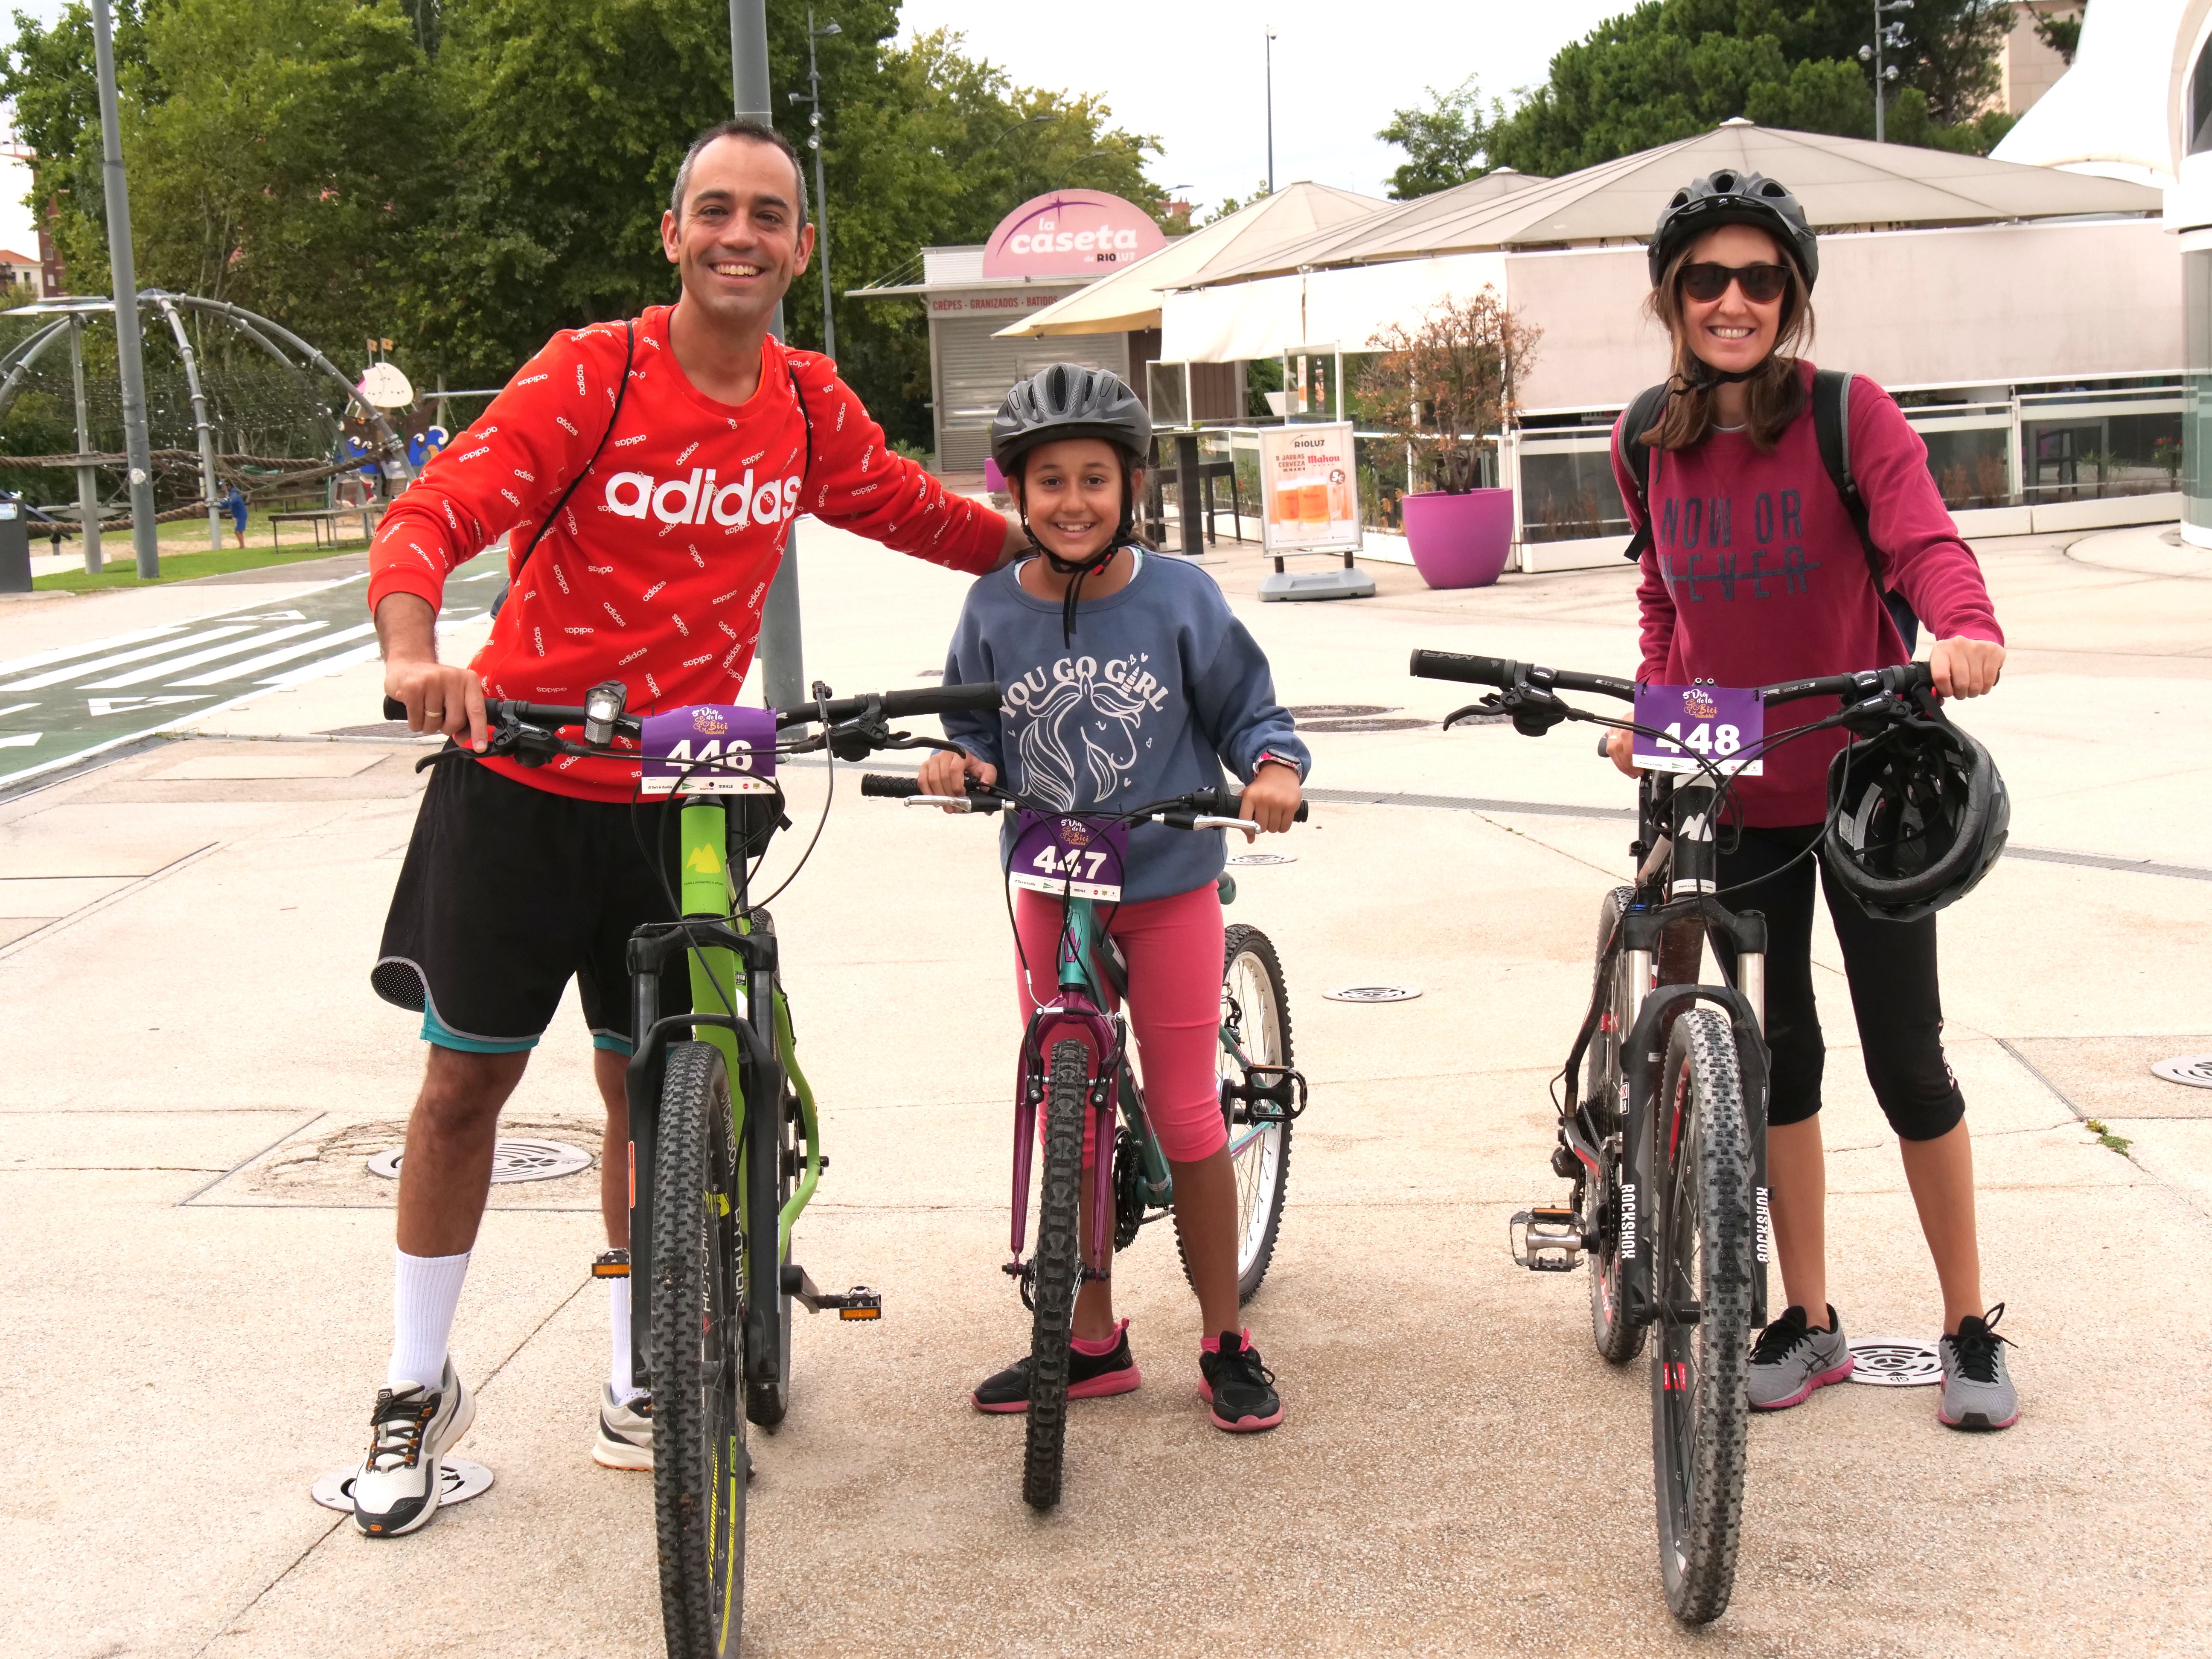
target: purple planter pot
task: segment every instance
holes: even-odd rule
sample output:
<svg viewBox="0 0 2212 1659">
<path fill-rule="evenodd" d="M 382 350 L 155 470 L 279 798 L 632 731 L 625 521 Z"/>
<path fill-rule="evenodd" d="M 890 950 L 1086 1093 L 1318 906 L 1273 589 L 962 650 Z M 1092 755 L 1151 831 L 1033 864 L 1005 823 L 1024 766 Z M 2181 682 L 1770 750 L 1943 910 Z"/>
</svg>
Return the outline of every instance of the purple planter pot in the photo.
<svg viewBox="0 0 2212 1659">
<path fill-rule="evenodd" d="M 1437 590 L 1492 586 L 1504 568 L 1512 550 L 1513 494 L 1510 489 L 1491 487 L 1462 494 L 1430 493 L 1408 494 L 1402 498 L 1403 523 L 1413 562 L 1428 586 Z"/>
</svg>

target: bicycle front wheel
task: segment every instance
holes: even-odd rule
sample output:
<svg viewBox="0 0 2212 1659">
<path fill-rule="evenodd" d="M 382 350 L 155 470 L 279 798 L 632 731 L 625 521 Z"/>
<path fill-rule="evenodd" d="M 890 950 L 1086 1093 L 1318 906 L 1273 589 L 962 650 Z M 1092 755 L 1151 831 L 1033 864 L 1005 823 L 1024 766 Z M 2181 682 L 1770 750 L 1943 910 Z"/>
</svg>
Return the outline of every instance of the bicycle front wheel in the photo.
<svg viewBox="0 0 2212 1659">
<path fill-rule="evenodd" d="M 1753 1181 L 1741 1073 L 1730 1025 L 1718 1012 L 1702 1006 L 1680 1015 L 1669 1039 L 1654 1118 L 1659 1206 L 1656 1276 L 1658 1305 L 1652 1370 L 1653 1440 L 1661 1562 L 1668 1605 L 1677 1618 L 1692 1625 L 1707 1623 L 1723 1613 L 1730 1600 L 1740 1536 L 1747 1440 L 1747 1371 L 1755 1259 Z"/>
<path fill-rule="evenodd" d="M 1250 1301 L 1266 1278 L 1278 1237 L 1285 1199 L 1293 1124 L 1285 1117 L 1267 1115 L 1272 1109 L 1237 1103 L 1228 1111 L 1226 1129 L 1237 1195 L 1237 1287 L 1240 1304 Z M 1256 928 L 1237 924 L 1225 929 L 1222 1012 L 1224 1038 L 1219 1054 L 1220 1076 L 1241 1084 L 1244 1076 L 1228 1045 L 1232 1039 L 1254 1065 L 1291 1066 L 1291 1024 L 1280 962 L 1268 938 Z"/>
<path fill-rule="evenodd" d="M 1083 1179 L 1083 1150 L 1091 1066 L 1089 1048 L 1072 1038 L 1055 1044 L 1051 1057 L 1047 1099 L 1036 1246 L 1032 1257 L 1034 1319 L 1023 1491 L 1025 1502 L 1041 1511 L 1056 1506 L 1061 1494 L 1066 1417 L 1073 1309 L 1081 1265 L 1079 1195 Z M 1098 1156 L 1110 1155 L 1102 1145 Z"/>
<path fill-rule="evenodd" d="M 666 1050 L 656 1162 L 650 1346 L 654 1380 L 656 1518 L 666 1650 L 678 1659 L 722 1659 L 738 1650 L 742 1619 L 747 1457 L 742 1397 L 741 1237 L 738 1225 L 738 1188 L 728 1073 L 719 1049 L 696 1042 L 672 1044 Z"/>
</svg>

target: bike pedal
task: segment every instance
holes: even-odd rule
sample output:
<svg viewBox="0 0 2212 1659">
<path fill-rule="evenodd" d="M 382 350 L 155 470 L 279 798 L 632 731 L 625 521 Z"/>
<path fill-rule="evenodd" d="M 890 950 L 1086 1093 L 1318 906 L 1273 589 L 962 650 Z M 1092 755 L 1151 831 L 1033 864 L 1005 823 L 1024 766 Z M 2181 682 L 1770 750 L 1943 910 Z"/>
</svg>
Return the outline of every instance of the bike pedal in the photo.
<svg viewBox="0 0 2212 1659">
<path fill-rule="evenodd" d="M 595 1258 L 592 1268 L 592 1277 L 601 1279 L 628 1279 L 630 1275 L 630 1253 L 625 1249 L 608 1249 Z"/>
<path fill-rule="evenodd" d="M 834 1309 L 841 1320 L 867 1321 L 879 1320 L 882 1316 L 882 1296 L 865 1285 L 856 1285 L 842 1296 L 821 1291 L 800 1266 L 787 1262 L 780 1271 L 782 1291 L 806 1307 L 810 1313 Z"/>
<path fill-rule="evenodd" d="M 1580 1265 L 1585 1243 L 1577 1216 L 1571 1209 L 1562 1207 L 1540 1207 L 1515 1213 L 1509 1224 L 1509 1244 L 1516 1264 L 1534 1272 L 1570 1273 Z"/>
</svg>

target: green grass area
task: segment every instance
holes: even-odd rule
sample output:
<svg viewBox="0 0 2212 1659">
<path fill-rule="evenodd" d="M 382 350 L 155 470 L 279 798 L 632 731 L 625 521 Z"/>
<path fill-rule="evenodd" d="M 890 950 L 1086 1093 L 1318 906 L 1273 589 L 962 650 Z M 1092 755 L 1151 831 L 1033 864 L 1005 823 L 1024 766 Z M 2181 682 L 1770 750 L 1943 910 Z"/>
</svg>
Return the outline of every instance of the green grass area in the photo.
<svg viewBox="0 0 2212 1659">
<path fill-rule="evenodd" d="M 304 540 L 274 549 L 264 544 L 211 550 L 204 546 L 204 527 L 195 524 L 197 551 L 172 550 L 165 535 L 161 552 L 161 574 L 152 581 L 142 581 L 137 573 L 131 541 L 127 534 L 102 538 L 103 570 L 96 575 L 78 568 L 39 576 L 33 581 L 34 590 L 84 592 L 142 586 L 285 564 L 365 550 L 369 544 L 360 538 L 319 546 Z"/>
</svg>

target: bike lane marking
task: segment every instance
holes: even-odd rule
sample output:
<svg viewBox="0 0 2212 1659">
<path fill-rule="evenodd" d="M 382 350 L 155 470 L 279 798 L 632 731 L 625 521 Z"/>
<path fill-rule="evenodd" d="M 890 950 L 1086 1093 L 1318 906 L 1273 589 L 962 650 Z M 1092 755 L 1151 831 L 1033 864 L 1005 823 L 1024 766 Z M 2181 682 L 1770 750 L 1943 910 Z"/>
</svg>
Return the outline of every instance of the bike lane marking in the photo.
<svg viewBox="0 0 2212 1659">
<path fill-rule="evenodd" d="M 293 594 L 272 609 L 253 603 L 1 663 L 0 692 L 0 791 L 255 698 L 352 665 L 377 655 L 374 622 L 364 621 L 367 574 L 328 581 Z M 450 580 L 479 582 L 504 574 L 504 550 L 495 547 L 456 569 Z M 481 618 L 484 608 L 473 593 L 445 605 L 437 618 L 440 632 Z"/>
</svg>

